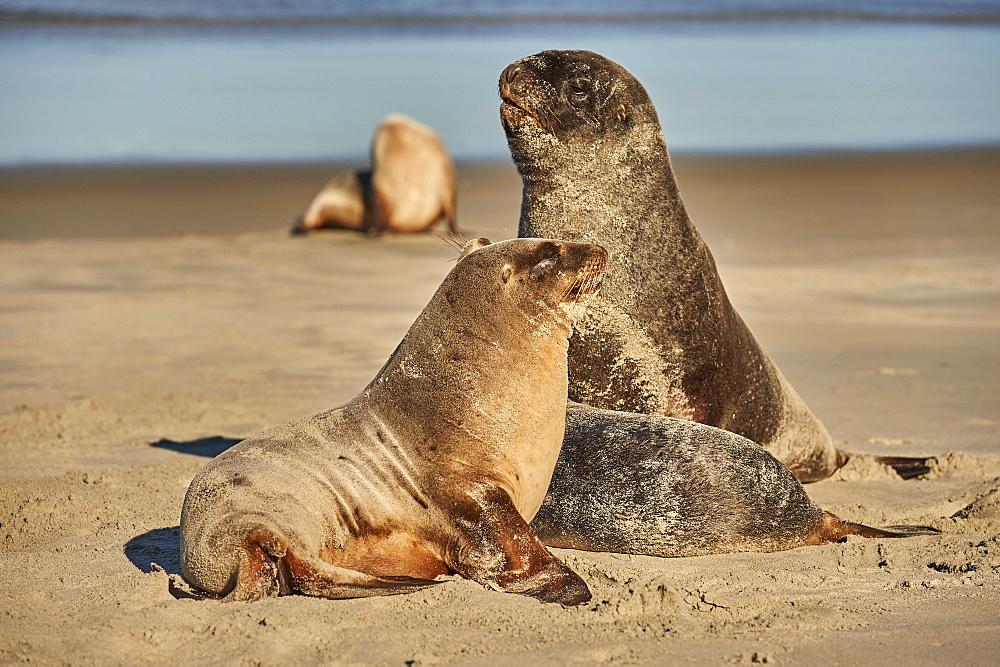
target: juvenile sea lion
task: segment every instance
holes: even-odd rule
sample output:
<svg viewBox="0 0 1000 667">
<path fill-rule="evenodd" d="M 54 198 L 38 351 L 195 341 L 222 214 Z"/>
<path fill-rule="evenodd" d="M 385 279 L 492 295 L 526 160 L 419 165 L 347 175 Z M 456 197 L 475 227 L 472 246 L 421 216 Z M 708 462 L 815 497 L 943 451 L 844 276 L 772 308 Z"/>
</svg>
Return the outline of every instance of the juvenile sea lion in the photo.
<svg viewBox="0 0 1000 667">
<path fill-rule="evenodd" d="M 366 218 L 366 203 L 371 198 L 371 172 L 367 170 L 350 170 L 333 177 L 320 191 L 311 202 L 304 215 L 297 220 L 293 232 L 302 233 L 321 228 L 333 228 L 366 231 L 370 221 Z"/>
<path fill-rule="evenodd" d="M 787 467 L 754 442 L 733 433 L 694 422 L 664 416 L 614 412 L 570 402 L 563 445 L 545 500 L 530 525 L 544 543 L 556 547 L 673 557 L 749 551 L 767 552 L 838 541 L 849 535 L 886 538 L 938 533 L 933 529 L 920 526 L 893 526 L 881 529 L 845 521 L 817 506 Z"/>
<path fill-rule="evenodd" d="M 334 598 L 400 593 L 431 585 L 436 576 L 455 572 L 489 587 L 573 606 L 591 598 L 585 582 L 544 547 L 527 524 L 542 502 L 563 437 L 567 386 L 566 349 L 578 303 L 598 289 L 606 255 L 600 246 L 535 239 L 516 239 L 495 244 L 473 241 L 379 373 L 359 396 L 339 407 L 277 427 L 242 442 L 215 458 L 193 478 L 185 499 L 181 518 L 182 574 L 194 587 L 229 600 L 250 600 L 291 592 Z"/>
<path fill-rule="evenodd" d="M 823 479 L 843 465 L 847 457 L 833 445 L 830 435 L 764 352 L 729 301 L 710 252 L 687 215 L 677 187 L 655 108 L 642 85 L 623 67 L 595 53 L 584 51 L 545 51 L 510 64 L 500 76 L 500 115 L 514 161 L 524 181 L 519 237 L 543 236 L 598 243 L 607 248 L 611 259 L 604 288 L 591 304 L 569 343 L 570 398 L 599 408 L 672 416 L 723 428 L 758 442 L 788 466 L 802 482 Z"/>
</svg>

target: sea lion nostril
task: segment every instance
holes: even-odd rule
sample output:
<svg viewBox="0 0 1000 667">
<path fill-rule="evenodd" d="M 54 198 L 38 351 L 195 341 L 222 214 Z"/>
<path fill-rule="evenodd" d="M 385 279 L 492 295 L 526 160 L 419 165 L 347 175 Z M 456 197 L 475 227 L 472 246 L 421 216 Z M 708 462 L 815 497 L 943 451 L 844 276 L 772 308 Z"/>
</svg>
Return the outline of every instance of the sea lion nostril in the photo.
<svg viewBox="0 0 1000 667">
<path fill-rule="evenodd" d="M 508 83 L 513 83 L 517 79 L 521 72 L 521 68 L 518 66 L 509 66 L 504 73 L 504 80 Z"/>
</svg>

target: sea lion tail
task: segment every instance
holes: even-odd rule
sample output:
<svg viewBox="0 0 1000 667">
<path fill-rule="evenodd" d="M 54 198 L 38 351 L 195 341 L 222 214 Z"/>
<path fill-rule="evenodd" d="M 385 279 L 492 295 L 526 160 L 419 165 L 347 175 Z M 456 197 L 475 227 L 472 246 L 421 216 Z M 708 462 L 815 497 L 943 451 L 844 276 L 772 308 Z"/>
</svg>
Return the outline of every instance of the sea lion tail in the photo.
<svg viewBox="0 0 1000 667">
<path fill-rule="evenodd" d="M 896 525 L 878 528 L 846 521 L 828 512 L 824 512 L 819 526 L 810 538 L 809 543 L 818 544 L 840 541 L 852 535 L 868 538 L 902 538 L 923 535 L 933 535 L 940 534 L 940 530 L 928 526 Z"/>
</svg>

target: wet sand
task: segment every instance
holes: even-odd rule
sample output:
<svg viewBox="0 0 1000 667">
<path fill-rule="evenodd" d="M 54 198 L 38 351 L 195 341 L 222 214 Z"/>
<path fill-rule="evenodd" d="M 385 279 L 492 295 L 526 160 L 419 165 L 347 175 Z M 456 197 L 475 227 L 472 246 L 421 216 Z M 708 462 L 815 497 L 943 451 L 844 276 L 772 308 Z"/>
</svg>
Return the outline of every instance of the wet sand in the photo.
<svg viewBox="0 0 1000 667">
<path fill-rule="evenodd" d="M 880 154 L 674 158 L 681 189 L 693 219 L 713 250 L 731 298 L 765 348 L 843 447 L 858 454 L 836 478 L 806 487 L 819 504 L 850 520 L 879 525 L 910 523 L 936 526 L 942 535 L 898 540 L 858 540 L 779 553 L 664 559 L 558 550 L 595 592 L 593 604 L 568 610 L 456 580 L 413 595 L 335 602 L 296 596 L 245 604 L 175 600 L 167 590 L 168 574 L 179 572 L 177 529 L 181 500 L 192 475 L 222 448 L 271 425 L 338 404 L 354 396 L 378 370 L 447 272 L 456 251 L 433 233 L 369 240 L 348 231 L 289 237 L 285 231 L 336 165 L 0 169 L 0 661 L 58 662 L 389 663 L 597 662 L 702 662 L 983 664 L 991 662 L 1000 634 L 1000 193 L 1000 150 Z M 521 186 L 512 166 L 460 165 L 459 222 L 468 234 L 499 239 L 515 236 Z M 872 462 L 869 453 L 938 456 L 931 474 L 905 483 Z"/>
</svg>

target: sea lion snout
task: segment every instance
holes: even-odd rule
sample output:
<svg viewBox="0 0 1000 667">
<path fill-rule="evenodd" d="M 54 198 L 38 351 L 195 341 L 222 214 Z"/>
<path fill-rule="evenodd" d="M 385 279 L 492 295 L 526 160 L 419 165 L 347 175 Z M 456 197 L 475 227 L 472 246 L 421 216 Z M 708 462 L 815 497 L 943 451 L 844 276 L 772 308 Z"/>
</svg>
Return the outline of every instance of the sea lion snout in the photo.
<svg viewBox="0 0 1000 667">
<path fill-rule="evenodd" d="M 542 242 L 536 254 L 537 261 L 528 274 L 534 280 L 541 280 L 550 274 L 557 274 L 559 278 L 568 283 L 560 296 L 560 302 L 578 302 L 600 290 L 607 261 L 607 252 L 601 245 L 560 240 L 547 240 Z"/>
<path fill-rule="evenodd" d="M 501 79 L 501 84 L 506 83 L 510 84 L 514 82 L 520 74 L 522 70 L 521 66 L 517 63 L 512 63 L 502 72 Z"/>
<path fill-rule="evenodd" d="M 543 121 L 542 115 L 533 108 L 532 101 L 539 99 L 539 92 L 534 89 L 544 84 L 535 73 L 528 71 L 521 61 L 516 61 L 505 68 L 500 75 L 499 84 L 499 94 L 501 98 L 500 114 L 503 127 L 508 135 L 520 128 L 532 126 L 549 134 L 553 133 L 550 124 Z"/>
</svg>

